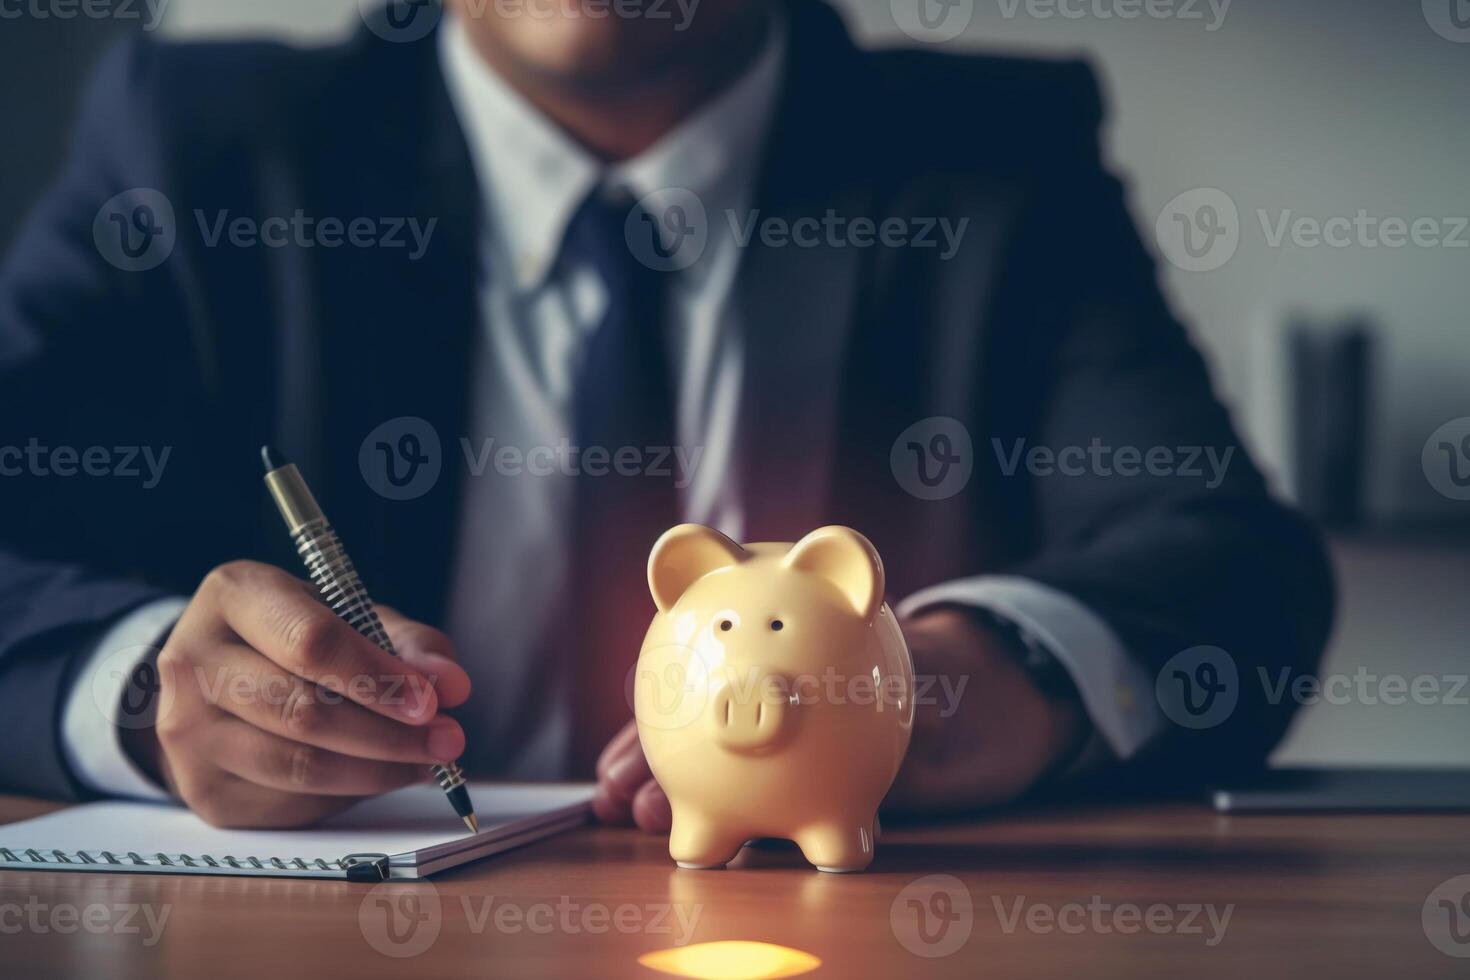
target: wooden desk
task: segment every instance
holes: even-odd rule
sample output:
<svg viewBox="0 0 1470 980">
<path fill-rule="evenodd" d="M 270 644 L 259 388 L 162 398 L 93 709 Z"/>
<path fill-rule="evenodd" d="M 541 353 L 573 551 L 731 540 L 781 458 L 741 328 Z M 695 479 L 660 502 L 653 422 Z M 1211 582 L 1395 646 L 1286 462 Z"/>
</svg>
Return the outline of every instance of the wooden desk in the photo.
<svg viewBox="0 0 1470 980">
<path fill-rule="evenodd" d="M 638 955 L 686 941 L 759 940 L 808 950 L 824 962 L 810 977 L 1024 977 L 1303 978 L 1321 980 L 1467 976 L 1470 960 L 1443 955 L 1427 940 L 1420 913 L 1431 890 L 1453 875 L 1470 874 L 1470 817 L 1425 815 L 1220 817 L 1193 805 L 1161 805 L 1016 812 L 972 822 L 887 830 L 870 873 L 841 877 L 807 870 L 793 850 L 746 850 L 736 871 L 692 872 L 672 868 L 661 842 L 629 830 L 588 828 L 422 883 L 369 886 L 304 881 L 0 872 L 0 974 L 16 977 L 431 977 L 662 977 L 636 962 Z M 168 911 L 155 944 L 142 912 L 130 915 L 137 932 L 51 929 L 56 907 L 108 906 L 109 922 L 124 924 L 116 906 L 149 906 L 155 917 Z M 0 796 L 0 823 L 35 814 L 45 805 Z M 387 931 L 386 909 L 399 902 L 420 921 L 398 920 L 397 945 Z M 1231 911 L 1222 935 L 1203 910 L 1179 929 L 1196 905 Z M 954 886 L 925 876 L 954 875 L 971 901 L 967 916 Z M 926 946 L 911 899 L 930 911 Z M 396 959 L 374 947 L 403 952 L 426 945 L 420 954 Z M 42 928 L 21 921 L 28 908 L 38 909 Z"/>
</svg>

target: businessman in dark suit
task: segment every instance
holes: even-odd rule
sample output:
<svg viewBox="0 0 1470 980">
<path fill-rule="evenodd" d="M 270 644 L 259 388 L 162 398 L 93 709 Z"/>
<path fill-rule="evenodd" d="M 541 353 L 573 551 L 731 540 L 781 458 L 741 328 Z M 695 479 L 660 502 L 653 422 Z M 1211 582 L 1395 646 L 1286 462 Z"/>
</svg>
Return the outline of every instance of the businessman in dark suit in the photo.
<svg viewBox="0 0 1470 980">
<path fill-rule="evenodd" d="M 127 44 L 104 60 L 86 96 L 69 163 L 19 239 L 0 277 L 0 458 L 5 521 L 0 566 L 0 789 L 72 798 L 107 793 L 177 797 L 215 823 L 298 825 L 423 776 L 427 762 L 462 755 L 472 774 L 599 776 L 598 814 L 666 829 L 669 810 L 639 751 L 623 689 L 651 610 L 642 570 L 660 528 L 697 519 L 745 540 L 792 540 L 826 522 L 854 525 L 876 543 L 927 694 L 891 805 L 930 813 L 993 804 L 1087 772 L 1175 785 L 1257 766 L 1284 731 L 1291 705 L 1268 700 L 1255 668 L 1311 670 L 1330 625 L 1331 581 L 1316 533 L 1269 496 L 1210 389 L 1204 365 L 1160 297 L 1153 266 L 1099 157 L 1100 96 L 1085 65 L 854 48 L 834 13 L 814 0 L 708 0 L 691 12 L 557 5 L 556 11 L 463 2 L 393 7 L 343 44 L 309 51 L 268 44 Z M 303 467 L 379 600 L 404 660 L 394 662 L 329 614 L 302 583 L 260 483 L 256 446 L 274 441 Z M 1155 695 L 1160 675 L 1189 699 L 1225 692 L 1225 709 L 1195 724 Z"/>
</svg>

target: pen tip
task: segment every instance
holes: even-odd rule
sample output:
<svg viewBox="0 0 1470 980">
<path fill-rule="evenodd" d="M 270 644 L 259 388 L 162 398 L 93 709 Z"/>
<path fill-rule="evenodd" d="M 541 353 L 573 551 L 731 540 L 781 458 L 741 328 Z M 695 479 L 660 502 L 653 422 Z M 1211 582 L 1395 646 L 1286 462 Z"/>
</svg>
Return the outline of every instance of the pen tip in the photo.
<svg viewBox="0 0 1470 980">
<path fill-rule="evenodd" d="M 270 445 L 261 446 L 261 457 L 267 472 L 272 471 L 286 465 L 286 460 L 283 455 Z"/>
<path fill-rule="evenodd" d="M 462 818 L 464 822 L 471 832 L 473 834 L 478 834 L 478 824 L 476 816 L 473 813 Z"/>
</svg>

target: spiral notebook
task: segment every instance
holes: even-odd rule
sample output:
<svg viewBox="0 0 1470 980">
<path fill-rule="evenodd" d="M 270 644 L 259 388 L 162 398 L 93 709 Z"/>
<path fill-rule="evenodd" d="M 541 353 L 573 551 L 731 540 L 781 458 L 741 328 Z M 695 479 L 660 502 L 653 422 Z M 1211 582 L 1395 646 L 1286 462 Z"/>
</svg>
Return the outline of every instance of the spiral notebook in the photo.
<svg viewBox="0 0 1470 980">
<path fill-rule="evenodd" d="M 469 786 L 482 830 L 469 835 L 436 786 L 426 784 L 407 788 L 362 803 L 328 821 L 307 830 L 243 830 L 214 828 L 186 809 L 168 804 L 116 801 L 86 804 L 0 827 L 0 869 L 333 878 L 361 881 L 424 877 L 585 824 L 593 787 L 589 784 L 476 784 Z"/>
</svg>

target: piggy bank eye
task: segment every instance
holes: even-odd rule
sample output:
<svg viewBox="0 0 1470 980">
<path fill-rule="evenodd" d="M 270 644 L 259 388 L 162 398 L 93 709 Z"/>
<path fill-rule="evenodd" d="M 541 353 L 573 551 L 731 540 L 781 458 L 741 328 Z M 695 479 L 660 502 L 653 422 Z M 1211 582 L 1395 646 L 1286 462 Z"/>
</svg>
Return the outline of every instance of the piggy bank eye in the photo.
<svg viewBox="0 0 1470 980">
<path fill-rule="evenodd" d="M 784 627 L 783 622 L 779 619 L 771 620 L 770 627 L 771 631 L 781 631 Z"/>
<path fill-rule="evenodd" d="M 733 627 L 732 620 L 726 619 L 720 622 L 720 629 L 723 631 L 730 631 Z"/>
</svg>

